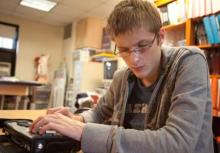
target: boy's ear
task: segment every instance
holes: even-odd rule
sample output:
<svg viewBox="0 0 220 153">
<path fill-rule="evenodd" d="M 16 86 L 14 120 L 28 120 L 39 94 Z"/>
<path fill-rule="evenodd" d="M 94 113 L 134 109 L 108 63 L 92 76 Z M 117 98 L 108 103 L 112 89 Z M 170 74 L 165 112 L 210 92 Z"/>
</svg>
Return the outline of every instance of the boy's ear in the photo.
<svg viewBox="0 0 220 153">
<path fill-rule="evenodd" d="M 159 39 L 159 43 L 157 43 L 161 46 L 163 44 L 165 37 L 165 30 L 161 28 L 159 32 L 159 36 L 158 34 Z"/>
</svg>

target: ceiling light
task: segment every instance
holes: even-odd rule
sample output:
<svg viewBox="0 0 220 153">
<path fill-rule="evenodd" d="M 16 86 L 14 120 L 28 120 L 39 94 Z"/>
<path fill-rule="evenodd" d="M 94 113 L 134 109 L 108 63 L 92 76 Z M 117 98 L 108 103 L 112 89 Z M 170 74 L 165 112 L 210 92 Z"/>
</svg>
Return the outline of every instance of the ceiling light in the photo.
<svg viewBox="0 0 220 153">
<path fill-rule="evenodd" d="M 58 3 L 47 0 L 23 0 L 20 2 L 20 6 L 21 5 L 33 8 L 44 11 L 48 12 Z"/>
</svg>

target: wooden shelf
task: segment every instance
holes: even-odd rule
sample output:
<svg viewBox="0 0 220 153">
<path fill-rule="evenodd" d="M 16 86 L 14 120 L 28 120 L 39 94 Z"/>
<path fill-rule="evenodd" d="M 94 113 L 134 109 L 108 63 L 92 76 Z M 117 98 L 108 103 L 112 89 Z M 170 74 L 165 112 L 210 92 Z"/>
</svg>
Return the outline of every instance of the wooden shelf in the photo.
<svg viewBox="0 0 220 153">
<path fill-rule="evenodd" d="M 201 48 L 202 49 L 216 48 L 220 47 L 220 44 L 210 45 L 212 44 L 209 44 L 205 45 L 198 45 L 197 47 Z"/>
<path fill-rule="evenodd" d="M 167 5 L 169 3 L 174 2 L 172 1 L 177 1 L 175 0 L 157 0 L 153 3 L 155 3 L 157 7 L 162 7 L 160 6 Z"/>
<path fill-rule="evenodd" d="M 117 56 L 112 53 L 114 52 L 102 52 L 100 53 L 99 53 L 95 55 L 94 54 L 91 58 L 92 61 L 101 62 L 107 60 L 111 61 L 112 60 L 116 60 L 117 58 Z"/>
<path fill-rule="evenodd" d="M 164 27 L 162 28 L 166 31 L 180 29 L 185 28 L 186 24 L 186 22 L 182 22 L 177 24 L 171 25 L 162 26 Z"/>
<path fill-rule="evenodd" d="M 212 77 L 217 78 L 215 77 L 220 78 L 220 75 L 214 74 L 210 74 L 210 78 L 214 78 Z"/>
</svg>

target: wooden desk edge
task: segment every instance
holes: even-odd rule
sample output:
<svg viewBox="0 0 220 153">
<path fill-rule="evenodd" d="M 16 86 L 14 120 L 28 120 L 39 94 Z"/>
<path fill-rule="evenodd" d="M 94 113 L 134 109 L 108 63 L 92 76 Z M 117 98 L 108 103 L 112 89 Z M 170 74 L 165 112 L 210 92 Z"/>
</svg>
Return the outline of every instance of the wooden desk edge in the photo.
<svg viewBox="0 0 220 153">
<path fill-rule="evenodd" d="M 46 114 L 46 110 L 1 110 L 0 113 L 0 119 L 29 119 L 34 120 L 41 115 L 45 115 Z"/>
</svg>

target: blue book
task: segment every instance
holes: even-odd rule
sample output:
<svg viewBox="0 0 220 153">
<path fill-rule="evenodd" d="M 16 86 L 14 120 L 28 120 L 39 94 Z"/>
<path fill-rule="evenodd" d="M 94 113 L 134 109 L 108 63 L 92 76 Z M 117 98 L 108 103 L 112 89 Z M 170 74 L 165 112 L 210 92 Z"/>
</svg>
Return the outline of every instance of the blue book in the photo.
<svg viewBox="0 0 220 153">
<path fill-rule="evenodd" d="M 219 27 L 219 25 L 218 20 L 215 19 L 217 19 L 215 15 L 212 15 L 209 17 L 210 21 L 212 30 L 214 38 L 214 42 L 215 44 L 220 43 Z"/>
<path fill-rule="evenodd" d="M 203 23 L 205 28 L 206 36 L 207 34 L 208 43 L 210 44 L 214 44 L 215 43 L 213 34 L 211 26 L 210 20 L 208 16 L 207 16 L 203 18 Z"/>
<path fill-rule="evenodd" d="M 220 24 L 220 14 L 217 15 L 217 16 L 219 24 Z"/>
<path fill-rule="evenodd" d="M 218 27 L 218 33 L 220 37 L 220 14 L 218 14 L 217 16 L 216 14 L 216 19 Z"/>
</svg>

